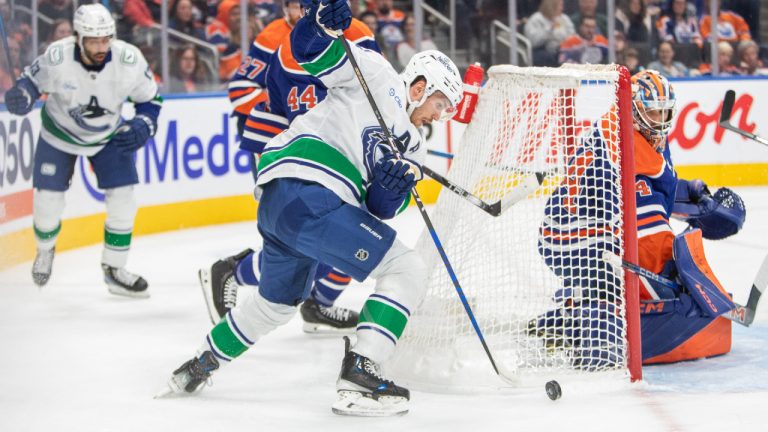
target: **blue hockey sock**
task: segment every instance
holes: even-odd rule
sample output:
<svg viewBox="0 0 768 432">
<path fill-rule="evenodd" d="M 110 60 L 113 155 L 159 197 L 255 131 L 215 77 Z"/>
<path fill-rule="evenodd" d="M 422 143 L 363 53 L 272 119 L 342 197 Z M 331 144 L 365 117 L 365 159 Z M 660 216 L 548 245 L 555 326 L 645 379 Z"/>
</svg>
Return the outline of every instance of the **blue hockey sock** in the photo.
<svg viewBox="0 0 768 432">
<path fill-rule="evenodd" d="M 326 307 L 332 306 L 335 301 L 351 281 L 351 277 L 337 270 L 333 269 L 325 275 L 316 280 L 312 289 L 310 295 L 319 305 Z"/>
<path fill-rule="evenodd" d="M 260 272 L 258 266 L 258 257 L 256 262 L 254 260 L 255 253 L 250 253 L 237 264 L 235 275 L 236 282 L 240 285 L 258 286 L 259 284 Z M 260 259 L 260 252 L 259 257 Z"/>
</svg>

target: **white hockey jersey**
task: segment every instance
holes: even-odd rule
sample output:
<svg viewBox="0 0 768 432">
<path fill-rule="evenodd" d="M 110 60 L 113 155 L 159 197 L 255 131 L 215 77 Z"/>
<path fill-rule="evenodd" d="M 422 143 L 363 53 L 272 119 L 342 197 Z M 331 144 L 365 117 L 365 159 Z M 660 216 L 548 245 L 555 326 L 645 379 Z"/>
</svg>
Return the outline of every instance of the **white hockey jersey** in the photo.
<svg viewBox="0 0 768 432">
<path fill-rule="evenodd" d="M 262 152 L 257 185 L 263 185 L 276 178 L 291 177 L 319 183 L 331 190 L 347 203 L 357 206 L 364 202 L 373 167 L 390 148 L 340 42 L 336 40 L 322 53 L 310 62 L 300 63 L 302 67 L 322 80 L 328 90 L 327 97 L 315 107 L 293 121 L 289 128 L 271 140 Z M 401 78 L 381 54 L 350 44 L 352 51 L 384 120 L 390 131 L 399 141 L 399 149 L 405 158 L 421 165 L 427 155 L 421 130 L 412 124 L 406 110 L 406 89 Z"/>
<path fill-rule="evenodd" d="M 41 113 L 43 127 L 40 136 L 54 147 L 67 153 L 90 156 L 96 154 L 110 139 L 120 124 L 123 103 L 129 98 L 134 103 L 148 102 L 157 97 L 158 89 L 147 63 L 138 48 L 120 40 L 113 40 L 111 44 L 111 58 L 100 72 L 88 71 L 75 57 L 76 38 L 71 36 L 51 44 L 46 51 L 24 70 L 22 77 L 30 79 L 41 93 L 48 94 Z"/>
</svg>

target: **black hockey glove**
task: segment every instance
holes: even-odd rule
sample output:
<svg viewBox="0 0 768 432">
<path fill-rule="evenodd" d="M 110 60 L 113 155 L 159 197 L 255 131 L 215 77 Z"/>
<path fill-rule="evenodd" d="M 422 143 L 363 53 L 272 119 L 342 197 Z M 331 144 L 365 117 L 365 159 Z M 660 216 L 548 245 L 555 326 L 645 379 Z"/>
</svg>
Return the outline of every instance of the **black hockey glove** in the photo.
<svg viewBox="0 0 768 432">
<path fill-rule="evenodd" d="M 116 133 L 112 138 L 110 143 L 118 147 L 119 150 L 125 153 L 133 152 L 145 145 L 150 135 L 150 130 L 149 126 L 145 120 L 141 118 L 134 118 L 127 121 L 119 127 Z"/>
<path fill-rule="evenodd" d="M 9 112 L 16 115 L 25 115 L 31 111 L 35 102 L 39 96 L 39 93 L 32 83 L 27 80 L 23 79 L 17 82 L 15 86 L 8 90 L 5 95 L 5 103 Z"/>
</svg>

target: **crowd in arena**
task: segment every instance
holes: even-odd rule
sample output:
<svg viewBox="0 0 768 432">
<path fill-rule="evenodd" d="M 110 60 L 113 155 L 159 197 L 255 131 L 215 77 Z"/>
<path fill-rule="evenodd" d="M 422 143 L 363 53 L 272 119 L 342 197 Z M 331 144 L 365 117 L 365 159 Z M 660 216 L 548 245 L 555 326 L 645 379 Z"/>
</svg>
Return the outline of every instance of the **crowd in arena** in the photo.
<svg viewBox="0 0 768 432">
<path fill-rule="evenodd" d="M 161 0 L 108 0 L 109 6 L 118 23 L 117 37 L 138 46 L 144 54 L 164 92 L 196 92 L 223 89 L 239 67 L 242 58 L 240 0 L 168 0 L 169 56 L 169 82 L 163 83 L 161 77 Z M 634 72 L 654 68 L 667 77 L 712 76 L 711 64 L 709 0 L 617 0 L 614 27 L 616 60 Z M 518 32 L 531 42 L 533 66 L 556 66 L 563 63 L 608 63 L 609 55 L 607 6 L 605 0 L 534 0 L 517 2 Z M 761 0 L 721 0 L 718 18 L 717 76 L 768 75 L 762 56 L 759 17 Z M 8 24 L 10 55 L 14 77 L 51 43 L 72 34 L 72 18 L 75 6 L 72 0 L 38 0 L 38 42 L 32 44 L 31 0 L 0 0 L 0 13 Z M 384 55 L 400 70 L 416 51 L 416 25 L 411 0 L 351 0 L 353 14 L 371 28 Z M 507 62 L 508 58 L 494 58 L 490 48 L 489 30 L 493 21 L 508 22 L 507 1 L 457 0 L 455 5 L 457 62 L 461 68 L 477 60 L 486 65 Z M 249 44 L 270 21 L 283 18 L 287 7 L 300 7 L 283 0 L 249 0 L 246 35 Z M 448 51 L 448 28 L 431 14 L 426 14 L 421 48 Z M 434 9 L 449 17 L 449 0 L 424 0 Z M 8 90 L 13 80 L 6 66 L 0 70 L 0 91 Z"/>
</svg>

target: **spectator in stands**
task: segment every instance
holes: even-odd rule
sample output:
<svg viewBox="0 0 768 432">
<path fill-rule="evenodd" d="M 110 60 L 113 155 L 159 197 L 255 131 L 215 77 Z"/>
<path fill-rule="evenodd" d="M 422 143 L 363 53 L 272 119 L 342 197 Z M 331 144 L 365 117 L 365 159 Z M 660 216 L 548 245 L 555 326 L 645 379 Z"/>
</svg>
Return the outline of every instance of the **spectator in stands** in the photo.
<svg viewBox="0 0 768 432">
<path fill-rule="evenodd" d="M 358 19 L 364 23 L 371 31 L 374 35 L 375 41 L 380 48 L 383 56 L 388 59 L 392 57 L 392 55 L 387 48 L 385 41 L 382 35 L 377 32 L 378 24 L 378 17 L 376 13 L 369 10 L 364 12 L 359 15 Z"/>
<path fill-rule="evenodd" d="M 56 19 L 49 27 L 49 34 L 46 40 L 39 47 L 39 54 L 42 54 L 47 48 L 50 44 L 56 41 L 72 35 L 73 31 L 72 25 L 68 19 Z"/>
<path fill-rule="evenodd" d="M 397 62 L 398 60 L 400 68 L 396 67 L 397 71 L 407 65 L 412 56 L 417 53 L 416 46 L 416 41 L 415 28 L 416 22 L 413 14 L 407 12 L 403 27 L 404 35 L 404 40 L 396 46 Z M 430 50 L 437 50 L 437 48 L 433 41 L 424 35 L 422 35 L 421 47 L 419 51 Z"/>
<path fill-rule="evenodd" d="M 123 15 L 128 21 L 140 27 L 150 27 L 157 23 L 160 19 L 161 9 L 161 0 L 125 0 L 123 4 Z"/>
<path fill-rule="evenodd" d="M 740 42 L 737 49 L 737 57 L 739 61 L 739 66 L 740 70 L 743 75 L 751 75 L 764 76 L 768 75 L 768 70 L 764 65 L 759 56 L 759 47 L 756 42 L 751 40 Z"/>
<path fill-rule="evenodd" d="M 402 29 L 406 14 L 402 11 L 394 8 L 392 0 L 376 0 L 376 9 L 378 20 L 378 25 L 377 32 L 383 36 L 386 45 L 389 49 L 393 49 L 404 38 Z"/>
<path fill-rule="evenodd" d="M 579 22 L 578 33 L 568 37 L 561 43 L 559 59 L 560 63 L 572 63 L 591 64 L 606 63 L 608 56 L 608 42 L 605 37 L 597 33 L 597 21 L 594 17 L 583 16 Z"/>
<path fill-rule="evenodd" d="M 750 29 L 752 39 L 759 43 L 760 39 L 760 18 L 761 0 L 728 0 L 724 2 L 723 7 L 741 16 L 745 21 Z"/>
<path fill-rule="evenodd" d="M 39 35 L 42 36 L 51 34 L 51 29 L 57 20 L 65 20 L 70 21 L 74 14 L 74 8 L 72 0 L 44 0 L 40 2 L 38 12 L 54 21 L 50 24 L 49 24 L 41 20 L 39 22 Z"/>
<path fill-rule="evenodd" d="M 35 57 L 35 53 L 32 49 L 32 29 L 28 23 L 20 19 L 11 19 L 11 7 L 10 0 L 0 0 L 0 14 L 3 18 L 6 28 L 6 32 L 9 40 L 14 39 L 18 42 L 18 46 L 20 51 L 20 66 L 29 64 Z"/>
<path fill-rule="evenodd" d="M 605 14 L 597 12 L 598 0 L 578 0 L 578 11 L 569 17 L 574 24 L 582 22 L 582 17 L 589 17 L 595 19 L 597 26 L 597 34 L 604 35 L 608 34 L 607 31 L 607 19 Z"/>
<path fill-rule="evenodd" d="M 647 69 L 657 70 L 662 75 L 668 78 L 681 77 L 688 76 L 688 69 L 683 63 L 674 60 L 674 51 L 673 44 L 668 41 L 662 41 L 658 47 L 657 53 L 658 59 L 648 64 Z"/>
<path fill-rule="evenodd" d="M 737 42 L 744 40 L 751 40 L 751 36 L 749 27 L 744 19 L 739 15 L 733 12 L 719 9 L 717 28 L 718 41 Z M 702 16 L 700 23 L 700 29 L 702 37 L 707 40 L 710 36 L 711 26 L 711 17 L 708 13 L 707 15 Z M 722 2 L 718 0 L 718 6 Z"/>
<path fill-rule="evenodd" d="M 12 67 L 13 77 L 8 71 L 8 66 L 5 65 L 5 59 L 2 60 L 3 66 L 0 70 L 0 95 L 5 93 L 9 89 L 14 86 L 16 79 L 21 74 L 21 44 L 16 38 L 8 38 L 8 45 Z"/>
<path fill-rule="evenodd" d="M 220 55 L 219 74 L 219 78 L 221 82 L 226 82 L 233 75 L 240 65 L 241 60 L 240 39 L 240 15 L 239 0 L 223 0 L 218 6 L 216 18 L 213 22 L 206 27 L 205 32 L 206 40 L 210 43 L 216 46 Z M 249 28 L 247 37 L 250 42 L 253 38 L 253 31 Z"/>
<path fill-rule="evenodd" d="M 732 64 L 732 60 L 734 52 L 733 48 L 730 43 L 724 41 L 720 41 L 717 46 L 718 55 L 717 58 L 719 71 L 717 76 L 737 76 L 742 74 L 739 68 Z M 702 63 L 699 68 L 700 71 L 703 76 L 713 76 L 710 63 Z"/>
<path fill-rule="evenodd" d="M 616 16 L 617 20 L 621 22 L 626 39 L 631 42 L 649 42 L 651 31 L 651 19 L 647 12 L 646 4 L 645 0 L 622 0 L 618 5 Z"/>
<path fill-rule="evenodd" d="M 193 45 L 186 45 L 171 52 L 170 76 L 166 91 L 173 93 L 190 93 L 213 90 L 213 80 L 204 65 L 200 60 L 198 52 Z"/>
<path fill-rule="evenodd" d="M 527 20 L 524 27 L 524 34 L 531 42 L 533 54 L 533 64 L 539 66 L 557 66 L 560 44 L 568 37 L 575 34 L 574 26 L 569 17 L 563 13 L 564 0 L 542 0 L 538 11 L 531 15 Z"/>
<path fill-rule="evenodd" d="M 617 62 L 627 67 L 631 75 L 633 75 L 638 72 L 644 70 L 639 58 L 639 54 L 636 48 L 631 47 L 627 47 L 622 51 L 617 54 Z"/>
<path fill-rule="evenodd" d="M 703 40 L 699 28 L 698 20 L 694 13 L 692 13 L 689 4 L 686 0 L 672 0 L 668 8 L 665 9 L 662 16 L 658 19 L 656 25 L 659 37 L 663 41 L 668 41 L 680 44 L 695 44 L 702 48 Z"/>
<path fill-rule="evenodd" d="M 190 36 L 203 40 L 206 38 L 201 24 L 195 19 L 194 12 L 194 6 L 191 0 L 175 0 L 169 14 L 169 28 L 176 30 Z"/>
</svg>

